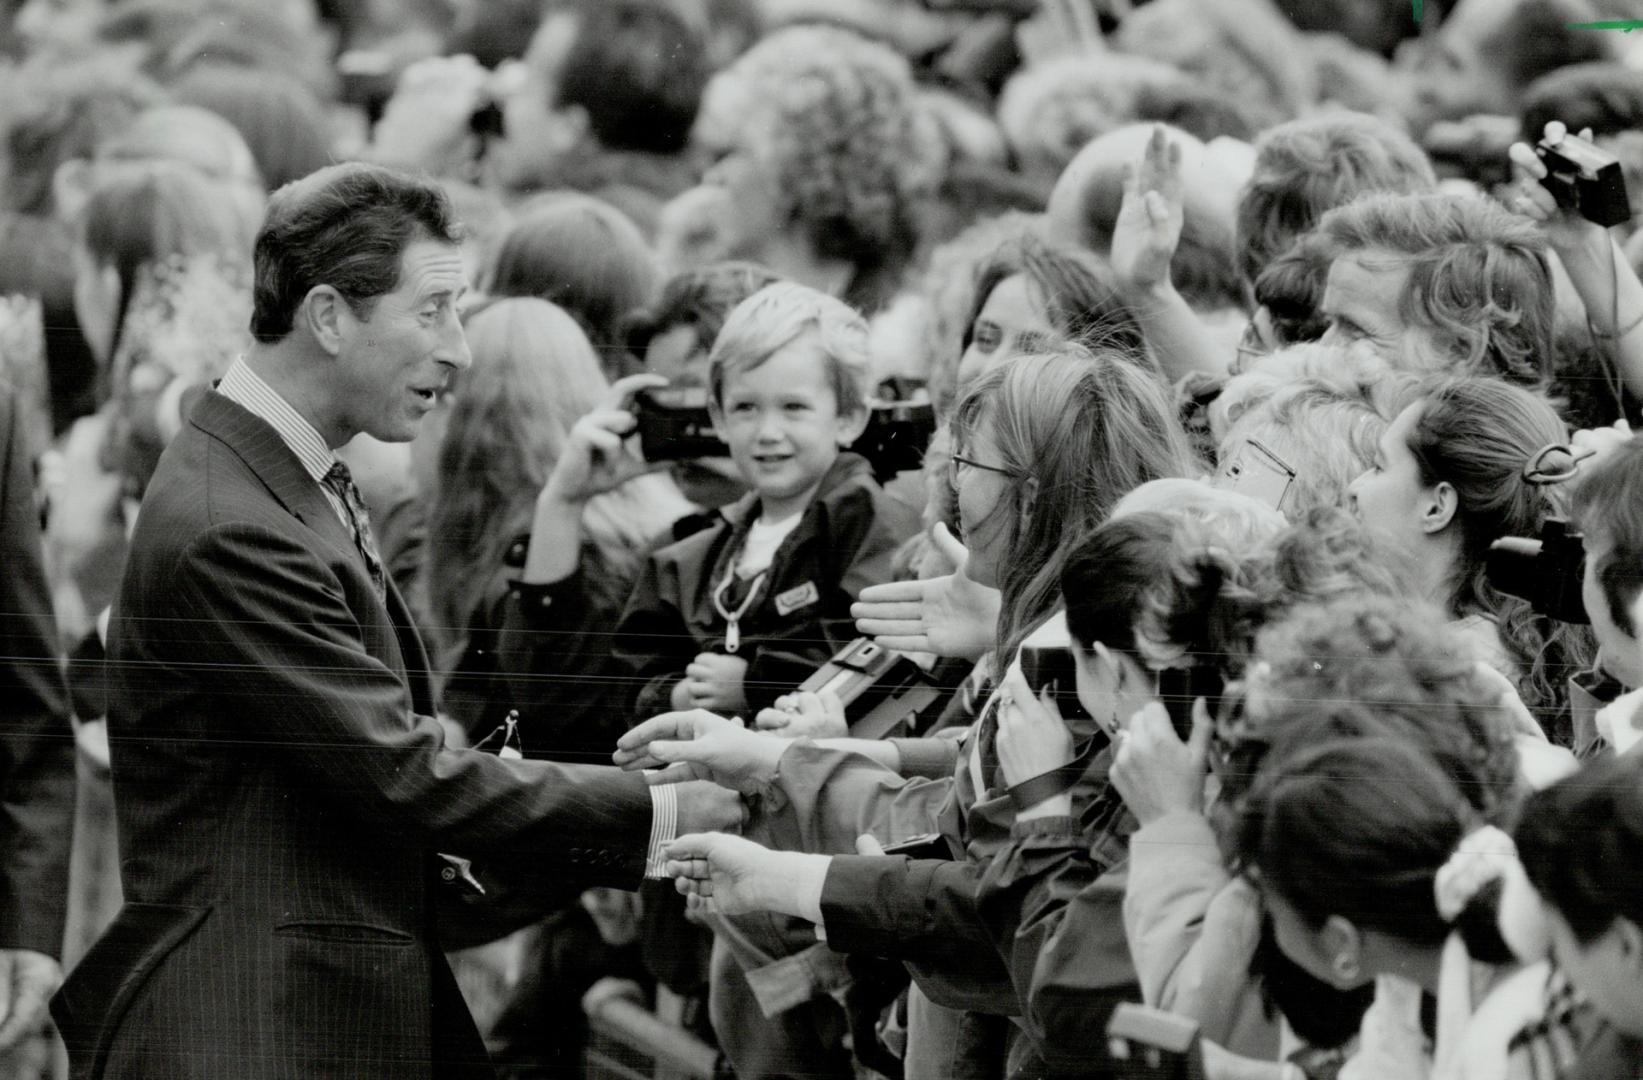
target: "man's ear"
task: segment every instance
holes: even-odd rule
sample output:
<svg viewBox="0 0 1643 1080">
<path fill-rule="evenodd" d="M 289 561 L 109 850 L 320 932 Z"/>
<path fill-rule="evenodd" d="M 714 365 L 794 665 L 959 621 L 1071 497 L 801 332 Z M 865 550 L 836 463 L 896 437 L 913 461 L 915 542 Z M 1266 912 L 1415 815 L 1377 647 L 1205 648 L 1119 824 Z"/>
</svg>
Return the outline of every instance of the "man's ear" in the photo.
<svg viewBox="0 0 1643 1080">
<path fill-rule="evenodd" d="M 83 158 L 71 158 L 60 163 L 54 171 L 52 181 L 52 193 L 57 218 L 61 221 L 72 222 L 78 221 L 90 197 L 94 181 L 95 167 L 90 160 Z"/>
<path fill-rule="evenodd" d="M 1337 980 L 1345 986 L 1353 985 L 1362 977 L 1364 944 L 1362 934 L 1355 925 L 1341 915 L 1328 916 L 1318 934 L 1317 941 L 1322 957 Z"/>
<path fill-rule="evenodd" d="M 308 331 L 324 351 L 333 356 L 340 354 L 345 339 L 357 321 L 343 296 L 331 286 L 320 285 L 311 289 L 300 305 L 294 321 Z"/>
<path fill-rule="evenodd" d="M 1420 510 L 1422 529 L 1426 534 L 1434 534 L 1443 531 L 1451 524 L 1458 510 L 1458 493 L 1448 481 L 1440 481 L 1431 487 L 1423 490 Z"/>
</svg>

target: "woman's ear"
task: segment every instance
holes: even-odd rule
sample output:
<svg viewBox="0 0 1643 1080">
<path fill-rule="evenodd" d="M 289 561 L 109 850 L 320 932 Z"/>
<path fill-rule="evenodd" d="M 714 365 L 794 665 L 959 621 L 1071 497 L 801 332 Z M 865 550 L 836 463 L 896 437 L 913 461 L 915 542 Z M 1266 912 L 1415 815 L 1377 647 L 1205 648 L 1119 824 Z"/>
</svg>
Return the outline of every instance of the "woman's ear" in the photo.
<svg viewBox="0 0 1643 1080">
<path fill-rule="evenodd" d="M 1338 986 L 1343 989 L 1360 985 L 1364 982 L 1363 937 L 1357 927 L 1344 917 L 1337 915 L 1327 917 L 1316 938 L 1321 955 Z"/>
<path fill-rule="evenodd" d="M 1020 487 L 1021 497 L 1021 507 L 1020 512 L 1023 525 L 1029 524 L 1036 505 L 1036 500 L 1040 490 L 1039 481 L 1034 477 L 1027 477 Z"/>
<path fill-rule="evenodd" d="M 1458 510 L 1458 494 L 1453 486 L 1448 481 L 1440 481 L 1431 487 L 1424 490 L 1422 497 L 1421 512 L 1422 530 L 1429 535 L 1441 532 L 1452 523 Z"/>
</svg>

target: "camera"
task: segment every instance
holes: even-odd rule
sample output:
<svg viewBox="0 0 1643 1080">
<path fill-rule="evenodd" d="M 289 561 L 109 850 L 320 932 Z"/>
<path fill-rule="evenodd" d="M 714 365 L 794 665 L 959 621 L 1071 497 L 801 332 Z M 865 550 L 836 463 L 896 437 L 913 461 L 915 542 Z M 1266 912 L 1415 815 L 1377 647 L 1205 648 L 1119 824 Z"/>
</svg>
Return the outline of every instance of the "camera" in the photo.
<svg viewBox="0 0 1643 1080">
<path fill-rule="evenodd" d="M 1541 140 L 1536 147 L 1536 154 L 1549 172 L 1540 182 L 1553 196 L 1560 207 L 1574 210 L 1588 220 L 1600 226 L 1609 227 L 1630 221 L 1632 215 L 1621 165 L 1617 158 L 1588 141 L 1571 135 L 1565 135 L 1561 141 Z"/>
<path fill-rule="evenodd" d="M 1195 699 L 1204 698 L 1210 716 L 1216 716 L 1224 689 L 1224 676 L 1218 668 L 1201 664 L 1186 668 L 1169 668 L 1158 671 L 1156 679 L 1156 695 L 1167 710 L 1177 735 L 1184 741 L 1190 739 L 1193 727 L 1192 709 Z"/>
<path fill-rule="evenodd" d="M 659 389 L 636 394 L 634 405 L 642 455 L 649 462 L 728 456 L 729 448 L 715 433 L 708 407 L 708 390 L 701 388 Z M 872 402 L 865 431 L 848 449 L 870 462 L 875 478 L 882 482 L 901 472 L 920 468 L 926 450 L 936 428 L 933 405 L 926 401 Z"/>
<path fill-rule="evenodd" d="M 1155 1008 L 1131 1002 L 1118 1004 L 1109 1020 L 1106 1031 L 1114 1074 L 1129 1080 L 1204 1080 L 1205 1071 L 1198 1025 L 1190 1019 Z"/>
<path fill-rule="evenodd" d="M 1589 622 L 1582 600 L 1585 551 L 1581 534 L 1570 529 L 1566 520 L 1552 517 L 1543 524 L 1540 539 L 1506 537 L 1493 542 L 1486 558 L 1486 578 L 1491 586 L 1503 593 L 1529 602 L 1536 613 L 1564 623 L 1585 624 Z"/>
<path fill-rule="evenodd" d="M 923 670 L 904 654 L 882 647 L 868 637 L 854 639 L 808 677 L 798 689 L 816 694 L 828 689 L 837 695 L 843 705 L 852 738 L 881 739 L 896 733 L 910 733 L 918 716 L 941 696 L 941 691 Z"/>
</svg>

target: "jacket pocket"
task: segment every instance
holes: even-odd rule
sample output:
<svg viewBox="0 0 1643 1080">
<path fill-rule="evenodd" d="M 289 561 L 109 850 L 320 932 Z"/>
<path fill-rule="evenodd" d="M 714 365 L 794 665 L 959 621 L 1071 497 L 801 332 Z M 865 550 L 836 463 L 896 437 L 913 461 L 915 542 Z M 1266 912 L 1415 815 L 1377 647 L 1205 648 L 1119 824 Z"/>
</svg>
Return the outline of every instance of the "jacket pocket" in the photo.
<svg viewBox="0 0 1643 1080">
<path fill-rule="evenodd" d="M 277 923 L 273 932 L 279 937 L 348 945 L 372 945 L 408 947 L 415 943 L 415 938 L 407 932 L 366 922 L 338 920 L 291 919 Z"/>
<path fill-rule="evenodd" d="M 165 958 L 197 930 L 213 908 L 127 902 L 109 928 L 74 969 L 51 1002 L 51 1011 L 69 1053 L 73 1080 L 95 1080 L 103 1075 L 113 1038 L 140 991 Z"/>
</svg>

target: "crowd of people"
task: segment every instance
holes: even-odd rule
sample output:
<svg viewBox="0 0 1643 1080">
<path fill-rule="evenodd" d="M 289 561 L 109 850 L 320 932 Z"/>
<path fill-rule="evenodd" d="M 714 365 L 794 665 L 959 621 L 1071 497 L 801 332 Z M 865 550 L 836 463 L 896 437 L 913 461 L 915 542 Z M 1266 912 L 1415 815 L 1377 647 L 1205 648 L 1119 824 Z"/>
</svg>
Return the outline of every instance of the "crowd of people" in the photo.
<svg viewBox="0 0 1643 1080">
<path fill-rule="evenodd" d="M 1643 12 L 1633 0 L 167 0 L 0 0 L 0 1077 L 549 1077 L 587 1073 L 585 990 L 614 976 L 734 1077 L 1643 1080 L 1643 442 L 1630 429 L 1643 401 L 1643 44 L 1614 29 Z"/>
</svg>

